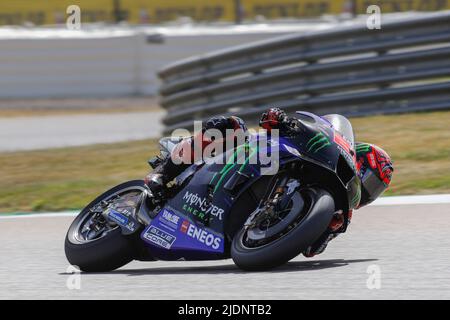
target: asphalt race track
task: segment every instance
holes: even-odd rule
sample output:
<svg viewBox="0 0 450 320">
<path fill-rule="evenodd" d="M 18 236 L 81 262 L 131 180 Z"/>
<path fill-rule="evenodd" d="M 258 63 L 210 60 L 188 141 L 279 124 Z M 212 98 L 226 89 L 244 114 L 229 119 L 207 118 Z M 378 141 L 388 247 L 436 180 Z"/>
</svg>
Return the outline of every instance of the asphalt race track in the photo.
<svg viewBox="0 0 450 320">
<path fill-rule="evenodd" d="M 64 255 L 63 244 L 66 231 L 73 217 L 6 218 L 0 220 L 1 259 L 0 268 L 0 298 L 75 299 L 113 298 L 120 299 L 292 299 L 450 299 L 450 204 L 429 204 L 372 206 L 356 211 L 349 232 L 332 242 L 325 253 L 313 259 L 297 258 L 284 266 L 269 272 L 247 273 L 236 268 L 231 260 L 209 262 L 134 262 L 119 270 L 109 273 L 81 274 L 81 288 L 70 290 L 65 286 L 69 276 L 66 272 L 68 265 Z"/>
</svg>

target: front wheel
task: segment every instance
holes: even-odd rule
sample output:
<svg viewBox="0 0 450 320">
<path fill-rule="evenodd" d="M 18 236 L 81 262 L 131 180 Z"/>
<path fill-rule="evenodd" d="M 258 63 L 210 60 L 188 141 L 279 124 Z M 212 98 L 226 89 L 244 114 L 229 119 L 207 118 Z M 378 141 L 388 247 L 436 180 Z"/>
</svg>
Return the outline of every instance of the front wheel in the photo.
<svg viewBox="0 0 450 320">
<path fill-rule="evenodd" d="M 333 197 L 326 190 L 310 188 L 294 192 L 290 199 L 288 206 L 278 214 L 249 227 L 244 226 L 233 238 L 231 253 L 233 260 L 239 268 L 253 271 L 270 269 L 284 264 L 305 250 L 325 232 L 335 212 L 335 205 Z"/>
<path fill-rule="evenodd" d="M 71 264 L 79 267 L 82 271 L 89 272 L 102 272 L 114 270 L 132 261 L 136 253 L 134 239 L 123 235 L 119 226 L 106 220 L 102 213 L 108 206 L 116 201 L 136 201 L 144 190 L 144 182 L 141 180 L 133 180 L 119 185 L 107 191 L 98 197 L 87 206 L 80 213 L 72 223 L 67 233 L 65 241 L 65 253 L 68 260 Z"/>
</svg>

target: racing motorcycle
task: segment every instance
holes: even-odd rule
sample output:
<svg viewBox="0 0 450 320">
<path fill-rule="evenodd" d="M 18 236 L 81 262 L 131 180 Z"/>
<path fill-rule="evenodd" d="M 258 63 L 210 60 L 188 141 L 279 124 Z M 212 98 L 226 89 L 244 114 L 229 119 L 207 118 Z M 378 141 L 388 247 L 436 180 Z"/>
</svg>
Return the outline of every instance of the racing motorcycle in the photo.
<svg viewBox="0 0 450 320">
<path fill-rule="evenodd" d="M 224 164 L 203 161 L 192 164 L 169 185 L 164 199 L 156 199 L 142 180 L 129 181 L 112 188 L 96 198 L 83 209 L 71 224 L 65 240 L 65 253 L 69 262 L 87 272 L 100 272 L 114 270 L 134 260 L 146 261 L 165 260 L 211 260 L 232 258 L 237 266 L 245 270 L 265 270 L 284 264 L 301 253 L 317 240 L 327 229 L 334 214 L 343 214 L 347 221 L 349 211 L 357 206 L 360 200 L 360 180 L 357 174 L 353 132 L 350 122 L 344 117 L 337 115 L 320 117 L 308 112 L 296 112 L 295 134 L 280 134 L 278 141 L 267 140 L 266 152 L 279 152 L 277 173 L 270 175 L 261 174 L 261 163 L 245 160 L 241 165 L 232 160 Z M 164 137 L 160 141 L 161 155 L 148 161 L 154 168 L 163 156 L 168 156 L 178 140 Z M 253 152 L 247 143 L 229 152 Z M 254 134 L 249 139 L 260 139 L 263 134 Z"/>
</svg>

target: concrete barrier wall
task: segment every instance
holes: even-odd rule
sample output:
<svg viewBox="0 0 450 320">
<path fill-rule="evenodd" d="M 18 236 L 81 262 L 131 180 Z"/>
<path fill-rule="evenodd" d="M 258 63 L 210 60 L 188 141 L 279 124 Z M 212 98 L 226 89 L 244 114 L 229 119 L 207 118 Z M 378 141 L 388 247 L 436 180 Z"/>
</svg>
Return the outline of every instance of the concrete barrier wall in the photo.
<svg viewBox="0 0 450 320">
<path fill-rule="evenodd" d="M 5 40 L 1 41 L 0 60 L 0 97 L 9 98 L 52 97 L 79 96 L 124 95 L 142 92 L 141 85 L 144 85 L 140 65 L 139 57 L 142 53 L 145 39 L 140 39 L 136 36 L 122 36 L 124 37 L 80 39 L 31 39 Z"/>
<path fill-rule="evenodd" d="M 147 42 L 147 35 L 139 32 L 115 36 L 73 37 L 44 37 L 5 39 L 0 39 L 0 98 L 23 98 L 100 97 L 139 95 L 154 95 L 160 85 L 155 73 L 165 65 L 185 57 L 252 41 L 268 38 L 279 33 L 239 34 L 216 35 L 180 36 L 165 37 L 163 43 Z"/>
</svg>

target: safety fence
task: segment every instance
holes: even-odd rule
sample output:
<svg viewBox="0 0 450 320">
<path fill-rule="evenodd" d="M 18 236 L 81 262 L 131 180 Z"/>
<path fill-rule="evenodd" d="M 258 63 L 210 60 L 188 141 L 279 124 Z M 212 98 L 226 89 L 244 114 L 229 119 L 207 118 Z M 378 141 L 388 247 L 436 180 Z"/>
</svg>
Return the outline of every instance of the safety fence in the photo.
<svg viewBox="0 0 450 320">
<path fill-rule="evenodd" d="M 232 114 L 241 116 L 247 120 L 254 121 L 267 106 L 280 106 L 290 111 L 299 110 L 308 110 L 319 114 L 340 113 L 348 116 L 407 112 L 450 108 L 450 10 L 418 18 L 397 20 L 382 24 L 381 30 L 370 30 L 364 25 L 354 26 L 304 34 L 294 34 L 257 42 L 186 59 L 169 65 L 158 73 L 163 83 L 160 89 L 161 104 L 167 111 L 165 122 L 167 133 L 177 128 L 191 128 L 194 119 L 203 120 L 215 114 Z"/>
</svg>

